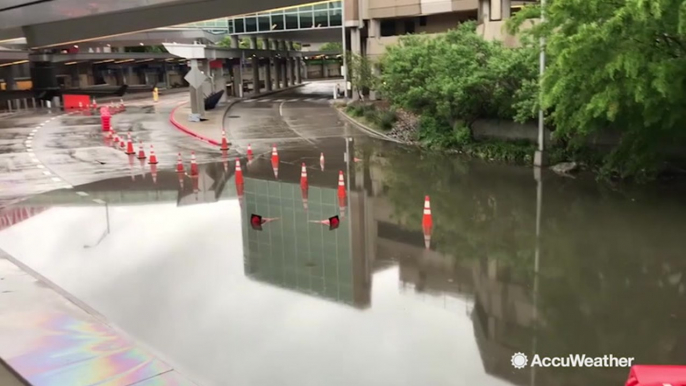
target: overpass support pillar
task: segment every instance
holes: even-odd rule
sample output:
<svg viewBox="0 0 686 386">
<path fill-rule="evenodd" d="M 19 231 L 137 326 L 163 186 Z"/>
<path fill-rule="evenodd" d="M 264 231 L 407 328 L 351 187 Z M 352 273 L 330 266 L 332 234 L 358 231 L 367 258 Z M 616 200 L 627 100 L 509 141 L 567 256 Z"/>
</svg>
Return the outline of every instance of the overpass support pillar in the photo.
<svg viewBox="0 0 686 386">
<path fill-rule="evenodd" d="M 284 80 L 284 87 L 288 87 L 288 86 L 292 85 L 291 66 L 291 58 L 286 56 L 284 65 L 285 69 Z"/>
<path fill-rule="evenodd" d="M 301 84 L 302 82 L 302 67 L 301 62 L 302 64 L 302 60 L 300 57 L 296 57 L 295 59 L 294 57 L 295 65 L 296 84 Z"/>
<path fill-rule="evenodd" d="M 239 47 L 239 36 L 237 35 L 231 35 L 231 48 L 238 49 Z"/>
<path fill-rule="evenodd" d="M 268 53 L 267 60 L 265 64 L 265 85 L 266 91 L 270 91 L 273 89 L 272 80 L 271 70 L 272 62 L 272 54 Z M 271 43 L 270 39 L 263 39 L 263 50 L 271 50 Z"/>
<path fill-rule="evenodd" d="M 203 85 L 197 88 L 189 87 L 190 95 L 191 113 L 197 117 L 203 117 L 205 113 L 204 100 Z M 202 64 L 202 60 L 194 59 L 190 59 L 190 65 L 191 69 L 196 68 L 199 70 L 203 70 L 203 67 L 207 67 L 206 62 Z"/>
<path fill-rule="evenodd" d="M 251 62 L 252 71 L 253 77 L 253 95 L 256 95 L 260 93 L 260 78 L 259 63 L 259 59 L 257 56 L 253 56 Z M 250 49 L 257 49 L 257 37 L 250 37 Z"/>
<path fill-rule="evenodd" d="M 282 87 L 281 80 L 281 58 L 275 57 L 270 60 L 272 60 L 274 64 L 275 80 L 275 88 L 278 89 Z"/>
</svg>

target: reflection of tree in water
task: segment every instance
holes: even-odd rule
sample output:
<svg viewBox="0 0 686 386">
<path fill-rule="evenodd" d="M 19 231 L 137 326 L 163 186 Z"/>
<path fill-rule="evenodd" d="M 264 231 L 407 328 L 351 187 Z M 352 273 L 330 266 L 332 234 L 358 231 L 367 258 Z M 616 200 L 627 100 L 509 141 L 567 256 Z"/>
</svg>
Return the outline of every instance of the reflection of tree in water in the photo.
<svg viewBox="0 0 686 386">
<path fill-rule="evenodd" d="M 686 270 L 685 248 L 686 210 L 675 196 L 646 191 L 630 193 L 639 199 L 633 201 L 619 193 L 605 191 L 598 185 L 551 177 L 544 182 L 539 306 L 538 353 L 545 356 L 567 355 L 573 353 L 601 356 L 606 354 L 634 357 L 638 363 L 683 363 L 686 353 Z M 430 194 L 434 221 L 432 243 L 440 251 L 464 262 L 474 258 L 474 265 L 496 260 L 499 268 L 498 281 L 510 284 L 520 284 L 532 301 L 533 263 L 535 243 L 536 187 L 531 170 L 465 161 L 442 155 L 422 155 L 409 151 L 385 151 L 384 183 L 387 187 L 385 195 L 393 206 L 398 222 L 410 230 L 421 231 L 421 205 L 424 195 Z M 541 370 L 559 381 L 555 384 L 608 384 L 620 382 L 627 377 L 627 369 L 551 369 Z M 504 320 L 496 339 L 500 345 L 530 353 L 531 326 L 516 326 L 517 320 Z M 477 318 L 488 318 L 477 295 Z"/>
</svg>

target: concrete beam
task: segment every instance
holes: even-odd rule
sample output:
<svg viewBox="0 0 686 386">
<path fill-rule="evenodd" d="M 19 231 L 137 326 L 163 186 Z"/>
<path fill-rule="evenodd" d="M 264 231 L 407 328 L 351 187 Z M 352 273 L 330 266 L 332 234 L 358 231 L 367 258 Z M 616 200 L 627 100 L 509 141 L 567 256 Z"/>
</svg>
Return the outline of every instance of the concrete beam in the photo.
<svg viewBox="0 0 686 386">
<path fill-rule="evenodd" d="M 122 60 L 133 59 L 137 60 L 142 59 L 160 59 L 177 58 L 179 57 L 168 53 L 134 53 L 131 52 L 127 53 L 88 53 L 66 54 L 51 54 L 52 62 L 62 62 L 98 60 Z"/>
<path fill-rule="evenodd" d="M 254 55 L 259 58 L 270 58 L 279 55 L 283 57 L 303 57 L 303 52 L 297 51 L 292 52 L 277 50 L 251 49 L 240 49 L 217 47 L 210 47 L 202 45 L 176 44 L 164 43 L 164 46 L 170 54 L 185 58 L 203 58 L 212 60 L 217 59 L 229 59 L 242 58 L 244 53 L 244 57 L 248 58 Z M 189 56 L 189 49 L 193 50 L 193 54 Z M 203 49 L 202 54 L 199 50 Z"/>
<path fill-rule="evenodd" d="M 205 0 L 197 2 L 187 2 L 132 9 L 123 11 L 69 19 L 60 21 L 38 24 L 22 27 L 23 33 L 27 40 L 27 44 L 32 48 L 47 47 L 93 39 L 147 30 L 162 27 L 243 14 L 256 12 L 264 10 L 304 4 L 310 0 L 261 0 L 243 1 Z"/>
</svg>

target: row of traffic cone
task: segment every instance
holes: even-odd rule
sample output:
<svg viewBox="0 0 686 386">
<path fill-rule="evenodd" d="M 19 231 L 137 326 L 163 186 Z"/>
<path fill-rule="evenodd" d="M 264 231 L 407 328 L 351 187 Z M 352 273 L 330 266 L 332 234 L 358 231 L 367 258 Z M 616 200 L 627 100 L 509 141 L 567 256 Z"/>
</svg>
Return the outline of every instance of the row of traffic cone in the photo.
<svg viewBox="0 0 686 386">
<path fill-rule="evenodd" d="M 194 150 L 191 153 L 191 158 L 189 171 L 191 177 L 197 177 L 199 174 L 199 170 Z M 178 152 L 177 158 L 177 162 L 176 171 L 181 174 L 185 174 L 185 168 L 183 163 L 182 154 Z"/>
</svg>

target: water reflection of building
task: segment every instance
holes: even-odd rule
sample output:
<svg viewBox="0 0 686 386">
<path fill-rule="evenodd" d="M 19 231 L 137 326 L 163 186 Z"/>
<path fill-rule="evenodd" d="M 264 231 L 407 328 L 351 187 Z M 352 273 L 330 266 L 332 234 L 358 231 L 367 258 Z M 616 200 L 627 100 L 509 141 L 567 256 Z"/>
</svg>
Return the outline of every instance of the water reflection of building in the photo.
<svg viewBox="0 0 686 386">
<path fill-rule="evenodd" d="M 343 220 L 339 229 L 331 231 L 325 226 L 309 221 L 326 219 L 339 213 L 338 200 L 335 189 L 309 186 L 308 211 L 303 208 L 300 184 L 246 178 L 244 193 L 245 208 L 243 225 L 244 261 L 246 275 L 258 281 L 366 309 L 370 304 L 371 283 L 365 255 L 356 248 L 359 234 L 348 226 L 348 218 L 352 215 L 353 223 L 357 221 L 355 213 L 351 213 Z M 263 226 L 263 231 L 251 230 L 247 219 L 253 212 L 264 217 L 281 219 Z"/>
</svg>

